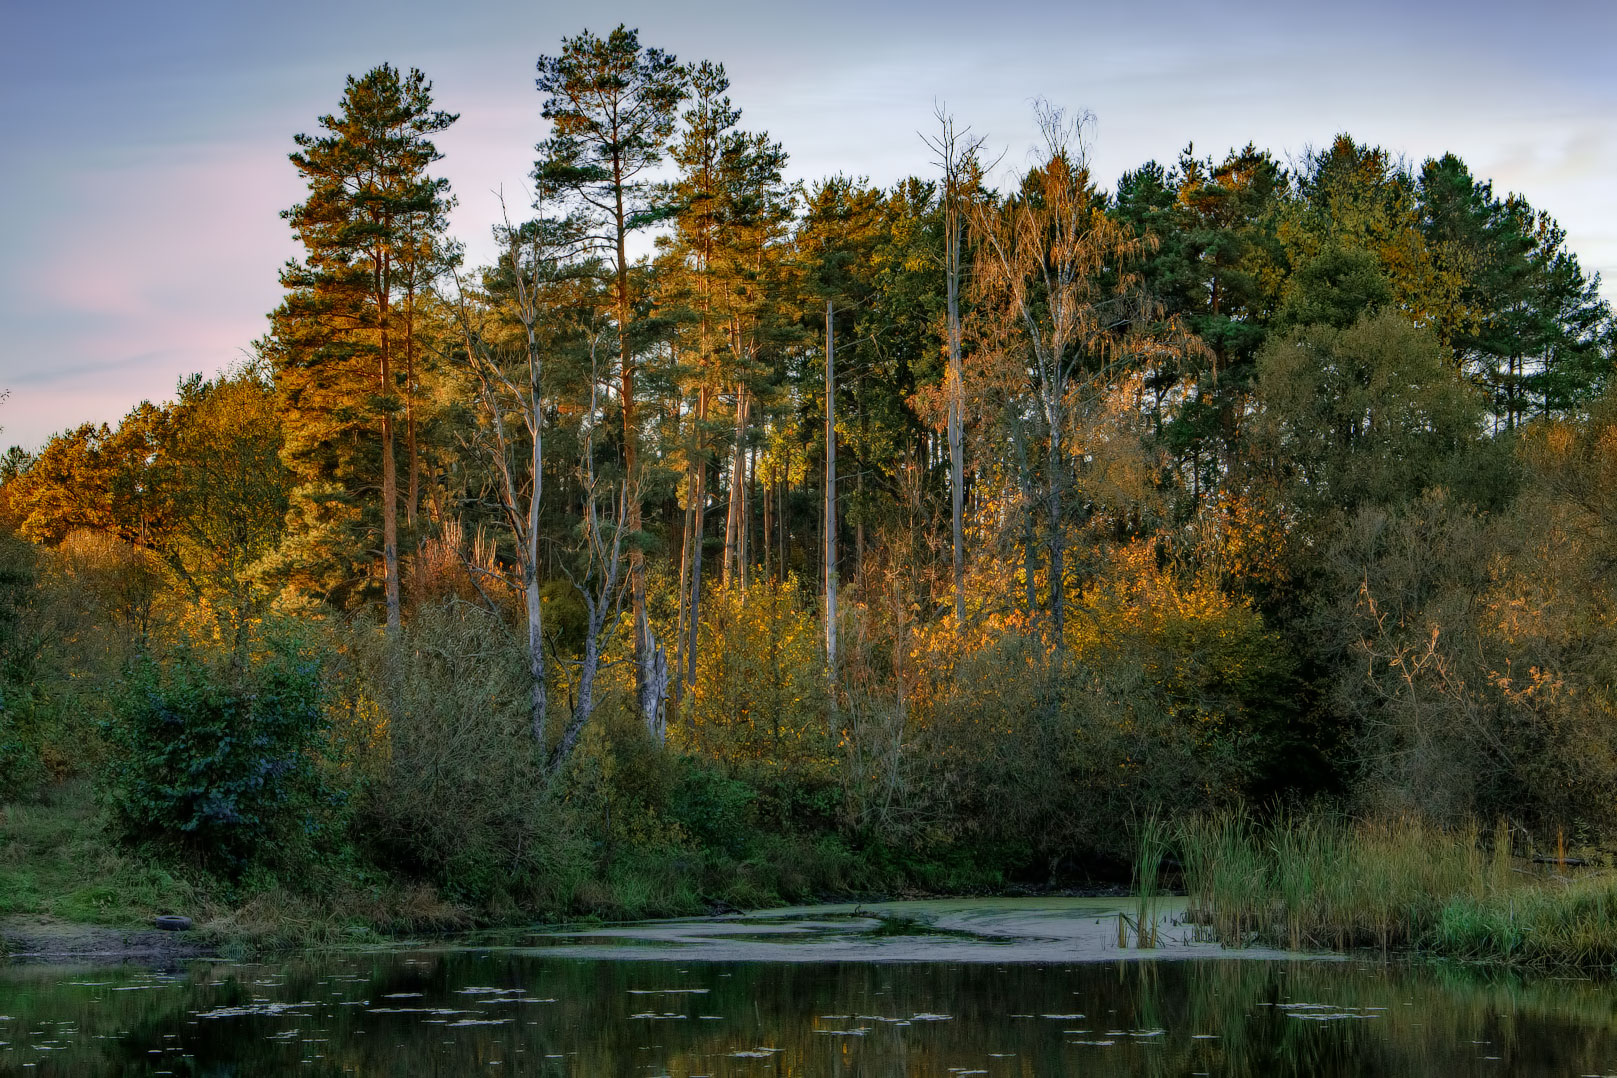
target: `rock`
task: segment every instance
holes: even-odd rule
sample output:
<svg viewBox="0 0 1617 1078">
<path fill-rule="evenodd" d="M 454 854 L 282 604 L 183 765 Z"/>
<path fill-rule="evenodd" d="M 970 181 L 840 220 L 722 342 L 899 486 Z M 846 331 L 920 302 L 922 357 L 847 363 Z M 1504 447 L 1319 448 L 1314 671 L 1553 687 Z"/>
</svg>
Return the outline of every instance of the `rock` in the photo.
<svg viewBox="0 0 1617 1078">
<path fill-rule="evenodd" d="M 192 919 L 181 915 L 169 914 L 163 914 L 154 918 L 155 927 L 162 930 L 175 931 L 186 931 L 191 929 L 193 925 Z"/>
</svg>

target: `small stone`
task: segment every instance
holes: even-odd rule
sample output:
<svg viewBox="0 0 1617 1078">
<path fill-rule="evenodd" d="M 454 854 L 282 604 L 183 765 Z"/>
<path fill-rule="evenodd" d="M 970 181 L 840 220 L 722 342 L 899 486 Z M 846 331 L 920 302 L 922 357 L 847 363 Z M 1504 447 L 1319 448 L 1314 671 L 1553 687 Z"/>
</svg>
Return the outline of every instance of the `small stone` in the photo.
<svg viewBox="0 0 1617 1078">
<path fill-rule="evenodd" d="M 191 929 L 193 925 L 192 919 L 186 916 L 169 914 L 155 916 L 154 921 L 155 927 L 161 930 L 176 931 L 186 931 Z"/>
</svg>

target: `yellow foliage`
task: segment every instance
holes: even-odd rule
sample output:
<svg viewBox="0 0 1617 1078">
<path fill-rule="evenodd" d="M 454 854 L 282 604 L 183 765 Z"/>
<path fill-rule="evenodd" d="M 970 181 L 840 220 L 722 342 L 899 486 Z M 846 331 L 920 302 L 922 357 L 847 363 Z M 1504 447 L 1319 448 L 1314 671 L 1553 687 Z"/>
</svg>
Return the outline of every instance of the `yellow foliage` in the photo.
<svg viewBox="0 0 1617 1078">
<path fill-rule="evenodd" d="M 746 587 L 716 588 L 703 599 L 696 683 L 685 695 L 676 721 L 670 723 L 669 737 L 682 747 L 731 762 L 746 760 L 799 767 L 808 762 L 825 762 L 835 746 L 830 736 L 820 619 L 801 602 L 801 589 L 794 577 L 779 584 L 761 580 Z"/>
<path fill-rule="evenodd" d="M 1200 722 L 1226 718 L 1255 680 L 1274 673 L 1274 656 L 1281 652 L 1280 642 L 1264 629 L 1261 618 L 1245 599 L 1230 596 L 1205 574 L 1188 582 L 1160 564 L 1154 543 L 1144 542 L 1115 549 L 1098 583 L 1072 602 L 1066 637 L 1067 648 L 1086 665 L 1103 672 L 1135 667 L 1146 687 L 1166 701 L 1169 714 L 1192 713 Z"/>
</svg>

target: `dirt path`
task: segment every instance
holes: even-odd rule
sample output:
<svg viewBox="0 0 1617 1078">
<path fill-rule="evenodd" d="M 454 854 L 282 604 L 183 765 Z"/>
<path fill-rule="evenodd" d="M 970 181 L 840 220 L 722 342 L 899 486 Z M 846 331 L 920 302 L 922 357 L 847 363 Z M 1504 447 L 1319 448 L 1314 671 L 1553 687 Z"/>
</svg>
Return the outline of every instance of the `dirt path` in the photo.
<svg viewBox="0 0 1617 1078">
<path fill-rule="evenodd" d="M 18 916 L 0 919 L 0 938 L 4 943 L 4 961 L 18 963 L 92 965 L 133 964 L 147 966 L 163 966 L 187 959 L 218 956 L 217 942 L 194 931 L 180 932 L 162 931 L 150 928 L 123 928 L 62 922 L 43 917 Z"/>
</svg>

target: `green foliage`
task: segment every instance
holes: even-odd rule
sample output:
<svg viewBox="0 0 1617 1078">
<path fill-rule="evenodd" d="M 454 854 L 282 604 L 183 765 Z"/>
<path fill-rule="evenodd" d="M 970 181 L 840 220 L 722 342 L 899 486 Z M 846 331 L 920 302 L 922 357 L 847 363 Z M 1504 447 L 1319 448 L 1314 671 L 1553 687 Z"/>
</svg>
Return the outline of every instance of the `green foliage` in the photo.
<svg viewBox="0 0 1617 1078">
<path fill-rule="evenodd" d="M 1496 197 L 1490 182 L 1475 180 L 1461 160 L 1451 154 L 1424 163 L 1419 175 L 1423 231 L 1429 244 L 1462 269 L 1463 279 L 1457 302 L 1439 325 L 1463 369 L 1488 391 L 1491 410 L 1504 427 L 1515 428 L 1531 415 L 1566 415 L 1598 394 L 1610 374 L 1611 306 L 1599 295 L 1598 278 L 1585 275 L 1575 255 L 1564 248 L 1565 232 L 1545 213 L 1533 209 L 1522 196 Z"/>
<path fill-rule="evenodd" d="M 38 556 L 32 547 L 6 528 L 0 525 L 0 790 L 25 791 L 36 787 L 42 776 L 36 743 L 23 726 L 22 715 L 27 703 L 39 641 L 32 639 L 27 616 L 35 594 Z"/>
<path fill-rule="evenodd" d="M 21 708 L 9 704 L 0 711 L 0 790 L 4 790 L 9 797 L 20 800 L 37 793 L 45 784 L 49 776 L 40 754 L 39 738 L 21 713 Z"/>
<path fill-rule="evenodd" d="M 1393 290 L 1377 259 L 1367 251 L 1330 245 L 1297 270 L 1289 279 L 1286 296 L 1276 319 L 1282 325 L 1306 326 L 1317 325 L 1346 329 L 1365 316 L 1391 305 Z"/>
<path fill-rule="evenodd" d="M 1291 486 L 1290 496 L 1306 515 L 1306 527 L 1324 523 L 1332 509 L 1351 510 L 1365 504 L 1396 504 L 1463 474 L 1467 450 L 1481 435 L 1482 401 L 1445 361 L 1439 342 L 1395 312 L 1365 314 L 1345 330 L 1326 325 L 1302 327 L 1272 338 L 1260 359 L 1257 395 L 1262 405 L 1253 436 L 1253 451 L 1272 465 Z"/>
<path fill-rule="evenodd" d="M 207 867 L 238 875 L 254 861 L 296 864 L 307 857 L 334 804 L 317 755 L 328 729 L 319 661 L 294 638 L 277 640 L 245 669 L 220 664 L 216 656 L 189 647 L 175 648 L 159 662 L 147 656 L 136 661 L 114 716 L 104 727 L 112 748 L 102 780 L 102 792 L 117 829 L 130 841 L 172 850 Z"/>
<path fill-rule="evenodd" d="M 677 761 L 675 782 L 668 795 L 668 811 L 670 818 L 701 846 L 736 856 L 743 855 L 753 836 L 753 826 L 749 811 L 757 795 L 749 785 L 725 775 L 721 770 L 700 759 L 685 757 Z"/>
</svg>

